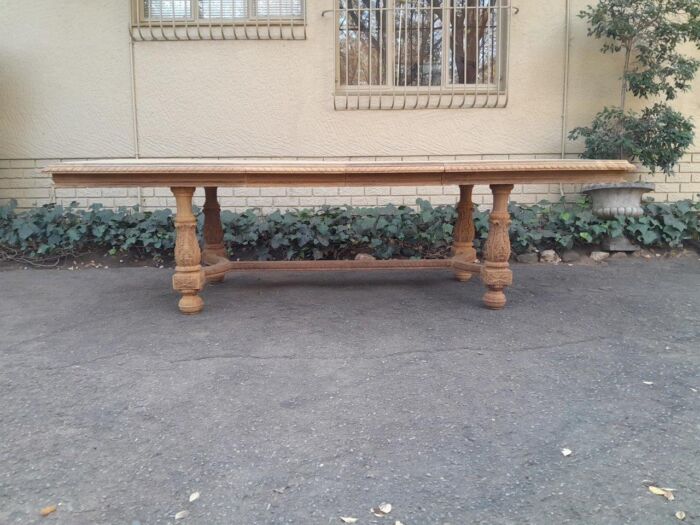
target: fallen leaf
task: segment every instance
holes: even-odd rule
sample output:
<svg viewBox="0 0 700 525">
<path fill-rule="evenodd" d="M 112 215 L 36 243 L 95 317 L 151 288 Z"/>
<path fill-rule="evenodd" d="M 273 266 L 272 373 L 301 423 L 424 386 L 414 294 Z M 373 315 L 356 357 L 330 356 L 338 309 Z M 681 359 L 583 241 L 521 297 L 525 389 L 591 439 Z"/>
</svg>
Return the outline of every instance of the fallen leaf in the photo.
<svg viewBox="0 0 700 525">
<path fill-rule="evenodd" d="M 567 448 L 563 448 L 562 450 L 561 448 L 561 452 L 563 456 L 567 457 L 573 454 L 571 450 Z"/>
<path fill-rule="evenodd" d="M 663 488 L 662 490 L 664 490 L 664 498 L 665 496 L 667 500 L 671 501 L 675 500 L 675 497 L 672 491 L 672 489 L 668 490 L 670 489 Z"/>
<path fill-rule="evenodd" d="M 679 520 L 683 521 L 686 517 L 686 513 L 683 511 L 678 511 L 675 513 L 675 517 Z"/>
<path fill-rule="evenodd" d="M 52 505 L 45 507 L 40 510 L 40 515 L 44 517 L 49 515 L 53 513 L 57 510 L 57 506 L 55 505 Z"/>
<path fill-rule="evenodd" d="M 179 520 L 185 518 L 189 515 L 189 513 L 186 509 L 175 514 L 175 517 L 174 515 L 175 520 Z"/>
<path fill-rule="evenodd" d="M 357 522 L 358 520 L 358 518 L 350 517 L 340 517 L 340 520 L 344 523 L 349 524 L 353 524 Z"/>
<path fill-rule="evenodd" d="M 660 488 L 652 485 L 647 488 L 653 494 L 663 496 L 669 501 L 673 501 L 675 498 L 671 490 L 663 488 Z"/>
<path fill-rule="evenodd" d="M 193 492 L 189 497 L 189 501 L 190 503 L 196 501 L 200 496 L 200 492 L 196 491 L 198 492 Z"/>
<path fill-rule="evenodd" d="M 381 503 L 380 505 L 371 509 L 371 511 L 375 516 L 379 517 L 383 517 L 390 513 L 392 509 L 392 505 L 389 503 Z"/>
</svg>

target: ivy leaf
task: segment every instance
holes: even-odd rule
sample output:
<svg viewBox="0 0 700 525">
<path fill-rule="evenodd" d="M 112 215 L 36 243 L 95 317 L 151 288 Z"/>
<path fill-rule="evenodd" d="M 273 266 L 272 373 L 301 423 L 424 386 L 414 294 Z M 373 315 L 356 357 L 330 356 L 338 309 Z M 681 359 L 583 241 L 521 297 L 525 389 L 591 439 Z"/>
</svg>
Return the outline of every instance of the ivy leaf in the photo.
<svg viewBox="0 0 700 525">
<path fill-rule="evenodd" d="M 277 249 L 284 244 L 285 244 L 285 240 L 281 234 L 277 234 L 270 240 L 270 245 L 273 249 Z"/>
<path fill-rule="evenodd" d="M 25 222 L 20 224 L 17 233 L 21 241 L 23 241 L 31 237 L 35 230 L 32 224 L 28 223 L 29 222 Z"/>
<path fill-rule="evenodd" d="M 74 227 L 75 228 L 70 228 L 66 233 L 68 238 L 72 241 L 76 241 L 80 240 L 81 236 L 81 231 L 80 233 L 79 229 Z"/>
<path fill-rule="evenodd" d="M 642 242 L 646 245 L 651 245 L 656 242 L 658 238 L 658 234 L 654 231 L 650 229 L 645 229 L 647 230 L 642 231 Z"/>
<path fill-rule="evenodd" d="M 298 244 L 302 247 L 309 243 L 314 239 L 309 231 L 305 231 L 301 233 L 300 233 L 297 239 Z"/>
</svg>

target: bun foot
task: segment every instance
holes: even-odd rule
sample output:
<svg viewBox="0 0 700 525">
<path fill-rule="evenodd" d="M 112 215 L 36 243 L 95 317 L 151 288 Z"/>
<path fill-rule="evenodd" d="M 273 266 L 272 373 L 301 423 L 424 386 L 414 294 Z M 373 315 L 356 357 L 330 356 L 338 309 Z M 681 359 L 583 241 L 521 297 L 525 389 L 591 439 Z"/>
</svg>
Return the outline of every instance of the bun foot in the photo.
<svg viewBox="0 0 700 525">
<path fill-rule="evenodd" d="M 204 305 L 202 299 L 197 295 L 184 295 L 180 300 L 178 304 L 180 311 L 185 314 L 196 314 L 202 311 Z"/>
<path fill-rule="evenodd" d="M 473 274 L 468 272 L 455 272 L 454 274 L 457 281 L 463 282 L 467 282 L 468 281 L 472 278 Z"/>
<path fill-rule="evenodd" d="M 483 297 L 483 301 L 486 307 L 493 310 L 499 310 L 503 308 L 506 304 L 506 296 L 502 290 L 487 290 Z"/>
</svg>

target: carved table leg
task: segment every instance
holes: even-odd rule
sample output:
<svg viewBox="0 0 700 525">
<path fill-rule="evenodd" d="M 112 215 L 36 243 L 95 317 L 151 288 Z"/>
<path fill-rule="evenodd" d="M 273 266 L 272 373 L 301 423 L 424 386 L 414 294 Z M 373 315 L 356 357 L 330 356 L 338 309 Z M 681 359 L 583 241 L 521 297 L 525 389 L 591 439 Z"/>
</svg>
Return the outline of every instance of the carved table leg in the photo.
<svg viewBox="0 0 700 525">
<path fill-rule="evenodd" d="M 473 218 L 473 206 L 472 197 L 473 185 L 460 185 L 460 199 L 456 209 L 458 214 L 455 227 L 452 254 L 454 258 L 467 262 L 472 262 L 476 260 L 476 252 L 473 246 L 473 242 L 475 234 L 475 230 Z M 460 282 L 468 281 L 472 276 L 471 272 L 466 272 L 462 270 L 455 270 L 455 276 Z"/>
<path fill-rule="evenodd" d="M 203 259 L 209 263 L 209 256 L 218 257 L 226 257 L 226 251 L 223 242 L 223 238 L 224 234 L 221 222 L 220 208 L 217 197 L 217 187 L 205 187 L 204 219 L 204 242 Z M 219 276 L 207 278 L 209 283 L 222 282 L 224 279 L 224 273 Z"/>
<path fill-rule="evenodd" d="M 514 185 L 490 185 L 493 196 L 493 206 L 489 219 L 489 230 L 484 249 L 484 263 L 481 273 L 482 280 L 488 289 L 482 298 L 487 308 L 500 309 L 506 305 L 506 299 L 503 289 L 512 283 L 512 274 L 508 263 L 511 251 L 509 235 L 510 215 L 507 208 L 509 195 Z"/>
<path fill-rule="evenodd" d="M 170 189 L 176 198 L 177 212 L 175 219 L 176 235 L 175 258 L 176 266 L 173 278 L 173 288 L 181 293 L 182 297 L 179 302 L 179 308 L 183 313 L 192 314 L 200 312 L 203 307 L 203 302 L 197 293 L 204 287 L 205 279 L 201 266 L 201 255 L 196 232 L 196 220 L 192 212 L 192 199 L 194 192 L 194 187 L 175 187 Z"/>
</svg>

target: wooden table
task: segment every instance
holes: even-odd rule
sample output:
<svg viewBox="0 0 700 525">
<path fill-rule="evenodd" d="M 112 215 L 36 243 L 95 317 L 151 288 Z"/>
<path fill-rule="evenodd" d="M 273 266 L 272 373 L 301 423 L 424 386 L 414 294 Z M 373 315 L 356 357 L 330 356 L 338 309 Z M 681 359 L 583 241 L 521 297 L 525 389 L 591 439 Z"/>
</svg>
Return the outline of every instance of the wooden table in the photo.
<svg viewBox="0 0 700 525">
<path fill-rule="evenodd" d="M 228 271 L 291 270 L 362 270 L 451 268 L 459 281 L 466 281 L 478 273 L 487 288 L 482 300 L 489 309 L 501 309 L 507 304 L 503 289 L 512 283 L 512 273 L 509 267 L 510 252 L 508 199 L 514 184 L 619 182 L 635 167 L 626 161 L 599 160 L 440 161 L 408 162 L 264 161 L 125 160 L 121 161 L 92 161 L 59 163 L 42 170 L 52 175 L 56 187 L 170 187 L 177 202 L 174 289 L 182 295 L 178 306 L 183 313 L 192 314 L 202 311 L 203 302 L 199 294 L 206 282 L 221 282 Z M 226 257 L 217 191 L 222 186 L 244 187 L 395 186 L 459 185 L 458 220 L 454 230 L 453 257 L 443 260 L 231 261 Z M 484 264 L 477 263 L 473 245 L 474 233 L 472 191 L 475 184 L 489 185 L 493 195 L 493 204 L 489 219 L 489 231 L 483 254 Z M 205 187 L 203 250 L 200 250 L 192 207 L 192 199 L 196 187 Z"/>
</svg>

